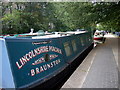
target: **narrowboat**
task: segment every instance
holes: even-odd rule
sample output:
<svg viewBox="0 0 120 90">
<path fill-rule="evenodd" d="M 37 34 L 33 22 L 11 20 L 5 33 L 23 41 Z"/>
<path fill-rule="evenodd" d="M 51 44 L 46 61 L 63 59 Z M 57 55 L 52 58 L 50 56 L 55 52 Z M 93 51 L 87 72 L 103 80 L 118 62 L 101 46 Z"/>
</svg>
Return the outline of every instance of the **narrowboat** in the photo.
<svg viewBox="0 0 120 90">
<path fill-rule="evenodd" d="M 26 88 L 33 88 L 38 85 L 42 85 L 44 88 L 48 88 L 55 85 L 60 79 L 61 81 L 63 77 L 69 73 L 72 68 L 73 62 L 79 63 L 81 61 L 80 59 L 76 61 L 75 60 L 78 56 L 84 53 L 89 47 L 93 48 L 93 40 L 92 33 L 87 31 L 86 32 L 76 31 L 70 31 L 68 32 L 57 32 L 49 34 L 41 34 L 43 35 L 37 34 L 34 35 L 30 34 L 20 34 L 12 36 L 1 37 L 0 40 L 0 74 L 1 72 L 0 79 L 0 88 L 13 88 L 17 89 Z"/>
<path fill-rule="evenodd" d="M 103 40 L 104 36 L 104 32 L 102 31 L 96 30 L 95 34 L 94 35 L 94 40 Z"/>
</svg>

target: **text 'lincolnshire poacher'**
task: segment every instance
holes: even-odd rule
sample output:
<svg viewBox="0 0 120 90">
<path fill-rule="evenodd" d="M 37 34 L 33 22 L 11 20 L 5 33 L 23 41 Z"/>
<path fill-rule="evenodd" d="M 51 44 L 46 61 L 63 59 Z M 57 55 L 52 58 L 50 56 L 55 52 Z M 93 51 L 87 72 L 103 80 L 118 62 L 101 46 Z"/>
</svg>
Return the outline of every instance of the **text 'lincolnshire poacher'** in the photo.
<svg viewBox="0 0 120 90">
<path fill-rule="evenodd" d="M 60 50 L 59 48 L 52 46 L 41 46 L 43 47 L 39 47 L 33 50 L 32 50 L 19 59 L 20 60 L 16 62 L 16 64 L 18 68 L 19 69 L 20 69 L 28 62 L 33 58 L 42 53 L 45 53 L 51 51 L 61 54 L 62 54 L 61 48 Z"/>
</svg>

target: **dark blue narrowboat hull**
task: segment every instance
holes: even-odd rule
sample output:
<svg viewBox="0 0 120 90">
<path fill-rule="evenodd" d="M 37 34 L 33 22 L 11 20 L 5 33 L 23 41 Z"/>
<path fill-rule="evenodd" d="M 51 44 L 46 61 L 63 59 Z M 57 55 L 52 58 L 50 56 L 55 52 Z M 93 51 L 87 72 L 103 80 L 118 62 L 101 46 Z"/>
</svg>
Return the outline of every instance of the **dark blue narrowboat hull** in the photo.
<svg viewBox="0 0 120 90">
<path fill-rule="evenodd" d="M 38 85 L 43 88 L 50 87 L 54 87 L 58 82 L 59 81 L 63 80 L 66 76 L 70 75 L 71 72 L 75 69 L 77 65 L 79 65 L 82 60 L 92 48 L 93 46 L 93 40 L 90 32 L 85 32 L 87 33 L 84 33 L 73 35 L 62 37 L 53 38 L 39 39 L 33 39 L 29 37 L 21 37 L 23 38 L 17 37 L 11 37 L 0 39 L 0 44 L 2 45 L 0 49 L 1 55 L 2 55 L 0 59 L 2 67 L 0 67 L 0 73 L 2 73 L 2 79 L 0 78 L 2 82 L 1 86 L 1 88 L 32 88 Z M 78 58 L 79 56 L 79 60 Z"/>
</svg>

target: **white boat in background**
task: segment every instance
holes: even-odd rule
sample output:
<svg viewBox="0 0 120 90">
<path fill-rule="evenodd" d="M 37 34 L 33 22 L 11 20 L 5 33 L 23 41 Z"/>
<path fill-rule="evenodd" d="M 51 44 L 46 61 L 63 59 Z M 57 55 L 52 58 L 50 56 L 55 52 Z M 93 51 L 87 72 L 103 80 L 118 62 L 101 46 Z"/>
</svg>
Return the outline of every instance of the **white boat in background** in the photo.
<svg viewBox="0 0 120 90">
<path fill-rule="evenodd" d="M 106 42 L 105 41 L 104 33 L 105 33 L 102 29 L 101 31 L 97 30 L 96 31 L 94 34 L 94 47 L 98 44 Z"/>
<path fill-rule="evenodd" d="M 103 40 L 104 38 L 104 31 L 102 31 L 96 30 L 95 34 L 94 35 L 94 40 Z"/>
</svg>

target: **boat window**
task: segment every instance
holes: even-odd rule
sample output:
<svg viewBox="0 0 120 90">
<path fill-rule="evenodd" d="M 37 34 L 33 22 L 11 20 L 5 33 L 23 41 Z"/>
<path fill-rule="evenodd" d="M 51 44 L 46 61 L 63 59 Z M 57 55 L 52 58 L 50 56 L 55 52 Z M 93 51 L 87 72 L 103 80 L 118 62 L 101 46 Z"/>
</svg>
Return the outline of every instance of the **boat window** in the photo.
<svg viewBox="0 0 120 90">
<path fill-rule="evenodd" d="M 71 54 L 71 52 L 70 47 L 68 42 L 65 42 L 64 45 L 65 50 L 66 54 L 66 56 L 70 56 Z"/>
<path fill-rule="evenodd" d="M 75 40 L 72 40 L 72 46 L 74 51 L 77 51 L 76 43 Z"/>
<path fill-rule="evenodd" d="M 80 37 L 81 45 L 84 46 L 84 42 L 82 37 L 81 39 Z"/>
<path fill-rule="evenodd" d="M 45 61 L 49 61 L 50 59 L 50 58 L 49 54 L 45 54 L 44 59 Z"/>
</svg>

